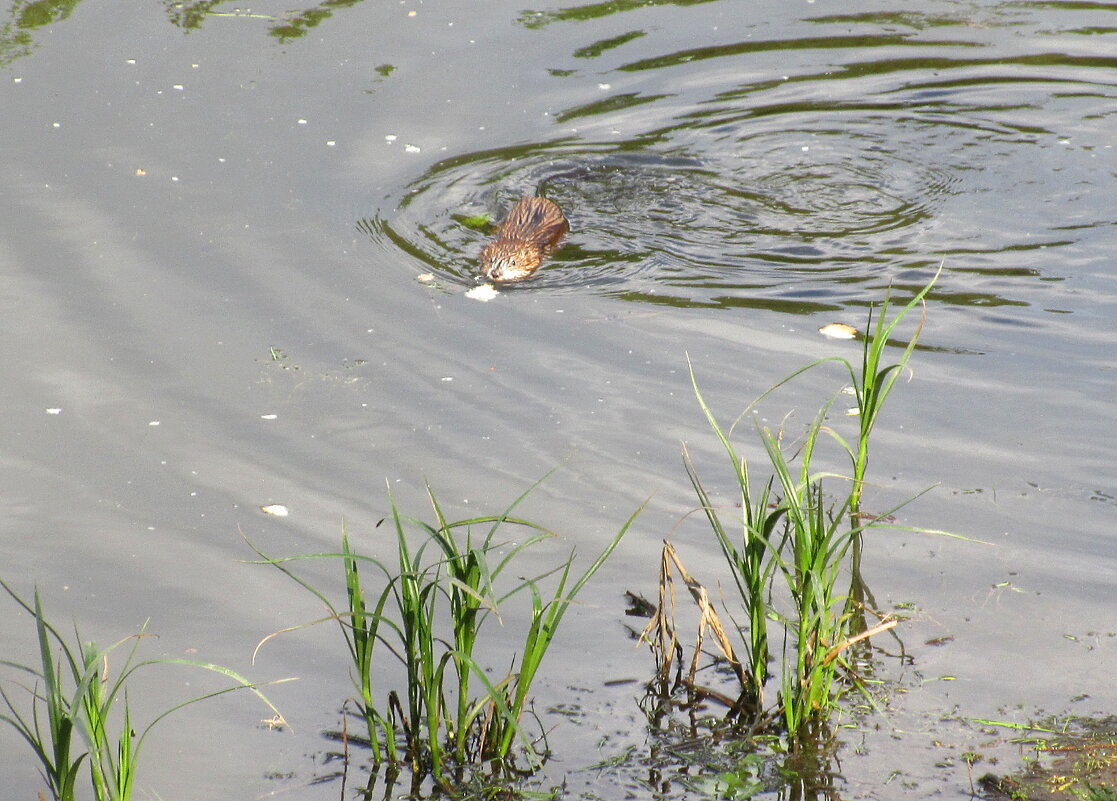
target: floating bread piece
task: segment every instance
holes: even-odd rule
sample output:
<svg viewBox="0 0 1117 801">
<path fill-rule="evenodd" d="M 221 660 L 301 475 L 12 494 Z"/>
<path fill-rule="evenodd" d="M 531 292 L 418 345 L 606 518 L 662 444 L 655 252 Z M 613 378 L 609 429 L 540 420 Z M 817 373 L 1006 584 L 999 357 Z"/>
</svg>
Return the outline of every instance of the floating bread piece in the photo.
<svg viewBox="0 0 1117 801">
<path fill-rule="evenodd" d="M 828 338 L 835 339 L 854 339 L 858 334 L 857 329 L 849 325 L 840 323 L 831 323 L 819 328 L 819 333 Z"/>
<path fill-rule="evenodd" d="M 492 284 L 486 283 L 477 286 L 469 290 L 465 294 L 466 297 L 472 299 L 486 302 L 495 298 L 499 293 Z"/>
</svg>

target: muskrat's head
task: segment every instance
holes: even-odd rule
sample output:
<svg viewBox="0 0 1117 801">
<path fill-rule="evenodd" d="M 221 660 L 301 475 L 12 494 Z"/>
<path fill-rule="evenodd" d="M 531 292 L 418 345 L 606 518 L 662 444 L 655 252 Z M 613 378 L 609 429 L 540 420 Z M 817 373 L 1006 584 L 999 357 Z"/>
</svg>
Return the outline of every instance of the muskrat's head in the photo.
<svg viewBox="0 0 1117 801">
<path fill-rule="evenodd" d="M 493 282 L 510 282 L 523 280 L 532 275 L 542 263 L 543 253 L 541 248 L 530 243 L 505 240 L 498 240 L 485 246 L 481 253 L 481 270 L 484 276 Z"/>
</svg>

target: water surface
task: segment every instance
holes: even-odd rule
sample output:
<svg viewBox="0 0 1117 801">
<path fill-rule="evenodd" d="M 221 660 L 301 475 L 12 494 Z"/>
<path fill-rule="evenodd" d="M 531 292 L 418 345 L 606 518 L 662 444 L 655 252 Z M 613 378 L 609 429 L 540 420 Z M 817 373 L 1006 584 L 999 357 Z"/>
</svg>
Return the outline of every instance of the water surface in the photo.
<svg viewBox="0 0 1117 801">
<path fill-rule="evenodd" d="M 500 509 L 556 464 L 564 464 L 522 511 L 563 534 L 524 571 L 576 550 L 586 560 L 647 496 L 651 506 L 571 616 L 539 690 L 539 707 L 574 705 L 552 734 L 551 780 L 607 797 L 657 798 L 639 770 L 589 771 L 584 767 L 650 743 L 636 699 L 652 663 L 625 638 L 623 588 L 653 594 L 660 541 L 670 535 L 711 584 L 724 577 L 716 547 L 695 516 L 678 450 L 684 439 L 710 483 L 732 502 L 728 473 L 689 389 L 688 353 L 708 400 L 725 420 L 790 371 L 822 355 L 856 357 L 858 344 L 823 340 L 816 328 L 835 320 L 863 327 L 869 303 L 920 288 L 942 263 L 910 381 L 899 386 L 877 431 L 870 502 L 884 508 L 937 484 L 900 514 L 901 522 L 959 532 L 992 545 L 907 533 L 878 534 L 867 547 L 866 576 L 879 601 L 918 610 L 901 632 L 912 667 L 882 657 L 881 670 L 902 683 L 879 730 L 851 735 L 842 753 L 840 794 L 882 798 L 969 797 L 963 751 L 996 748 L 966 718 L 1024 719 L 1035 712 L 1113 713 L 1117 492 L 1113 452 L 1116 168 L 1112 132 L 1117 84 L 1113 11 L 1102 5 L 1012 3 L 734 3 L 726 1 L 558 6 L 334 3 L 288 10 L 207 3 L 150 5 L 16 3 L 0 21 L 0 275 L 7 380 L 0 436 L 0 570 L 26 595 L 37 584 L 52 615 L 107 644 L 151 621 L 155 652 L 223 663 L 259 678 L 302 677 L 272 692 L 296 732 L 269 732 L 250 698 L 188 709 L 147 743 L 141 785 L 165 797 L 337 796 L 337 782 L 312 787 L 349 686 L 343 654 L 326 629 L 281 638 L 250 665 L 252 646 L 270 631 L 319 616 L 321 610 L 277 573 L 251 564 L 238 528 L 275 554 L 332 549 L 345 525 L 370 553 L 384 550 L 385 480 L 408 511 L 422 515 L 426 480 L 455 517 Z M 497 220 L 519 196 L 538 191 L 560 202 L 573 226 L 567 242 L 535 279 L 484 304 L 467 299 L 485 233 L 463 221 L 485 213 Z M 786 388 L 761 407 L 768 423 L 804 423 L 842 384 L 840 373 L 821 370 Z M 41 784 L 13 732 L 1 731 L 0 774 L 16 796 L 33 797 Z M 196 687 L 197 677 L 169 671 L 134 694 L 142 713 Z M 0 616 L 3 659 L 34 661 L 30 620 Z M 265 503 L 288 504 L 290 518 L 264 517 Z"/>
</svg>

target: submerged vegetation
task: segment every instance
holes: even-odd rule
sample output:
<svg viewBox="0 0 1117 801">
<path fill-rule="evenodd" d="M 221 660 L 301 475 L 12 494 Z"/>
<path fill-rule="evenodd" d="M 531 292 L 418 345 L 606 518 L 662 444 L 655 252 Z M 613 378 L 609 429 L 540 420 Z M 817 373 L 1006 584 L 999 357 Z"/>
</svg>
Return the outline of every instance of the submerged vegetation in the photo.
<svg viewBox="0 0 1117 801">
<path fill-rule="evenodd" d="M 977 782 L 991 799 L 1011 801 L 1117 801 L 1117 716 L 1098 718 L 1050 718 L 1025 725 L 998 721 L 976 721 L 987 726 L 1018 732 L 1013 741 L 1032 748 L 1032 754 L 1025 756 L 1025 769 L 1013 775 L 1001 776 L 986 772 Z M 983 759 L 980 753 L 970 754 L 971 767 Z"/>
</svg>

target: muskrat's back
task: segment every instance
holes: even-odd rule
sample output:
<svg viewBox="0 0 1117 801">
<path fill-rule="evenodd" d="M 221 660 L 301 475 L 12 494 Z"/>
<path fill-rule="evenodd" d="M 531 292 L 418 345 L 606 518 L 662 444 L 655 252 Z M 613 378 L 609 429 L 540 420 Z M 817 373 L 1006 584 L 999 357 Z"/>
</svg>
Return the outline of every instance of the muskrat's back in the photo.
<svg viewBox="0 0 1117 801">
<path fill-rule="evenodd" d="M 569 230 L 569 224 L 561 210 L 554 202 L 542 197 L 525 197 L 516 203 L 500 226 L 495 238 L 481 250 L 481 265 L 483 274 L 492 281 L 518 281 L 527 278 L 538 269 L 547 253 L 554 249 Z"/>
</svg>

